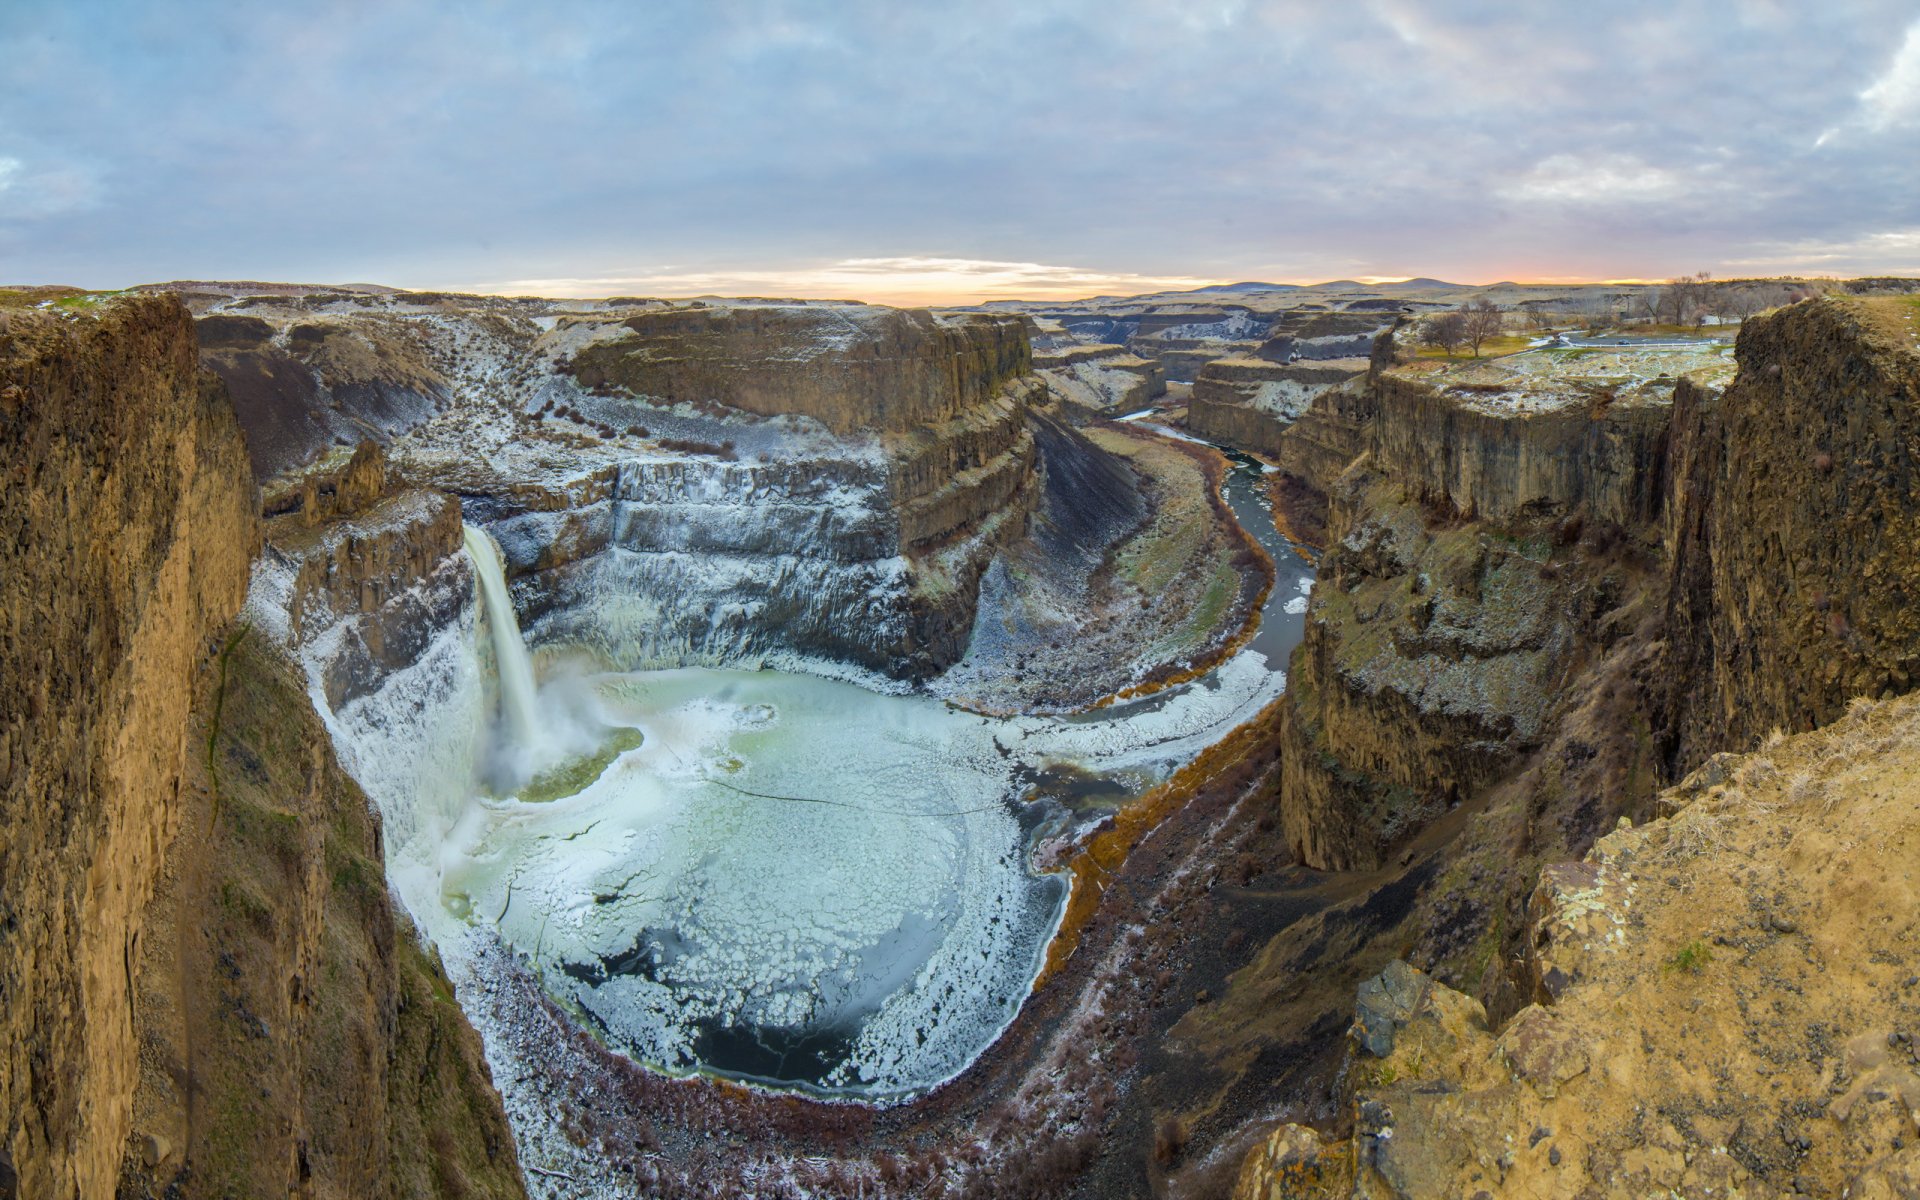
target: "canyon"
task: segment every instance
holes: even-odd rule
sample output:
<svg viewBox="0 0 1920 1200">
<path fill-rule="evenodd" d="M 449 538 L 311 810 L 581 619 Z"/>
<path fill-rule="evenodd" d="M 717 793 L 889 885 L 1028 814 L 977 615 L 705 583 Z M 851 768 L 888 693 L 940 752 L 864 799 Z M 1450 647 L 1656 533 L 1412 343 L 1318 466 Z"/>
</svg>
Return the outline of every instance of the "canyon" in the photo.
<svg viewBox="0 0 1920 1200">
<path fill-rule="evenodd" d="M 1840 284 L 1714 335 L 1535 337 L 1471 360 L 1420 346 L 1418 319 L 1478 295 L 1549 324 L 1627 308 L 1633 287 L 1460 287 L 1424 280 L 928 310 L 802 301 L 541 300 L 340 287 L 180 282 L 118 295 L 15 291 L 0 307 L 7 679 L 29 681 L 1 722 L 0 1196 L 1506 1196 L 1910 1194 L 1920 1167 L 1912 825 L 1915 540 L 1920 301 L 1893 280 Z"/>
</svg>

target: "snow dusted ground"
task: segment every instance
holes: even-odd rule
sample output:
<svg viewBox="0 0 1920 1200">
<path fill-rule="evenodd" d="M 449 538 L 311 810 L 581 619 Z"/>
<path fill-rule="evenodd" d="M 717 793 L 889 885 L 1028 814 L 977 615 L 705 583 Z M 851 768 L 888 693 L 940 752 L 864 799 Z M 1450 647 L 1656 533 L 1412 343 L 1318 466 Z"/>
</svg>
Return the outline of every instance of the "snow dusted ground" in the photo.
<svg viewBox="0 0 1920 1200">
<path fill-rule="evenodd" d="M 484 642 L 472 617 L 442 632 L 420 662 L 334 713 L 315 689 L 346 767 L 383 809 L 392 879 L 413 916 L 451 958 L 474 939 L 505 941 L 632 1056 L 672 1071 L 708 1067 L 884 1097 L 921 1091 L 963 1069 L 1014 1015 L 1058 916 L 1061 886 L 1028 870 L 1021 790 L 1033 772 L 1064 765 L 1149 786 L 1277 695 L 1282 678 L 1260 654 L 1243 653 L 1206 678 L 1152 698 L 1077 718 L 973 716 L 924 695 L 887 695 L 812 674 L 685 669 L 543 680 L 543 711 L 579 706 L 583 688 L 599 722 L 639 730 L 644 738 L 572 795 L 544 804 L 483 795 L 476 774 L 493 734 Z M 274 579 L 262 572 L 257 607 L 273 609 Z M 318 678 L 329 640 L 310 646 L 310 674 Z"/>
<path fill-rule="evenodd" d="M 1695 343 L 1563 348 L 1543 347 L 1450 368 L 1433 378 L 1439 386 L 1472 389 L 1459 392 L 1467 409 L 1497 416 L 1528 416 L 1590 405 L 1592 389 L 1603 388 L 1615 393 L 1615 403 L 1661 404 L 1670 402 L 1676 380 L 1683 376 L 1709 386 L 1720 386 L 1730 380 L 1735 367 L 1731 343 L 1704 341 Z"/>
<path fill-rule="evenodd" d="M 884 637 L 907 591 L 906 564 L 892 553 L 882 449 L 872 439 L 833 437 L 811 420 L 741 418 L 691 405 L 649 406 L 582 394 L 553 367 L 594 333 L 564 314 L 507 309 L 492 323 L 428 312 L 406 316 L 452 384 L 452 401 L 390 448 L 401 471 L 468 495 L 520 572 L 572 538 L 607 537 L 590 563 L 545 591 L 528 634 L 549 650 L 600 640 L 596 661 L 665 669 L 568 674 L 565 654 L 542 654 L 541 709 L 557 719 L 640 735 L 551 801 L 489 794 L 480 782 L 499 738 L 486 616 L 470 605 L 407 667 L 333 711 L 320 684 L 345 627 L 304 631 L 297 646 L 342 761 L 384 814 L 390 883 L 441 956 L 483 1038 L 523 1148 L 574 1146 L 541 1096 L 519 1090 L 548 1016 L 536 1006 L 491 1003 L 505 960 L 615 1049 L 668 1073 L 706 1070 L 888 1103 L 920 1094 L 966 1069 L 1015 1019 L 1061 915 L 1064 883 L 1033 869 L 1032 847 L 1082 828 L 1085 817 L 1052 800 L 1027 800 L 1034 777 L 1061 770 L 1111 782 L 1118 795 L 1149 788 L 1267 705 L 1285 685 L 1273 647 L 1249 647 L 1203 676 L 1148 697 L 1079 716 L 982 717 L 767 632 L 810 620 Z M 256 572 L 252 617 L 266 633 L 290 641 L 291 568 L 269 555 Z M 1289 578 L 1268 609 L 1303 594 Z M 728 450 L 663 449 L 666 438 Z"/>
</svg>

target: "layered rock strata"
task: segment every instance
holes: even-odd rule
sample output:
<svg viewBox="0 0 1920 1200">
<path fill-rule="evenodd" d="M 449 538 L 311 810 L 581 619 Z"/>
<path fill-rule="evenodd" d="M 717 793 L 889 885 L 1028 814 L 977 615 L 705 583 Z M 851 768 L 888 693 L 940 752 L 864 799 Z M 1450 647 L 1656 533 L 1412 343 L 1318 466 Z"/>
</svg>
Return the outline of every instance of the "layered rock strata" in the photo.
<svg viewBox="0 0 1920 1200">
<path fill-rule="evenodd" d="M 406 476 L 464 495 L 469 515 L 497 526 L 521 605 L 536 620 L 618 592 L 631 598 L 629 618 L 591 639 L 608 662 L 717 661 L 772 653 L 841 659 L 919 679 L 954 661 L 965 646 L 979 576 L 998 549 L 1023 533 L 1033 499 L 1037 455 L 1027 413 L 1047 396 L 1034 375 L 1023 320 L 975 314 L 951 316 L 850 305 L 507 301 L 475 296 L 312 294 L 215 301 L 200 318 L 210 363 L 247 388 L 269 443 L 294 447 L 330 479 L 332 443 L 354 440 L 326 423 L 347 412 L 356 433 L 385 444 Z M 369 397 L 413 396 L 387 424 L 372 419 Z M 275 501 L 274 512 L 327 506 L 324 495 Z M 580 633 L 560 617 L 537 636 Z M 347 362 L 375 379 L 341 375 Z"/>
<path fill-rule="evenodd" d="M 130 1121 L 137 1046 L 129 1017 L 145 907 L 180 819 L 192 680 L 215 633 L 239 606 L 258 533 L 255 492 L 237 425 L 218 384 L 200 374 L 189 315 L 171 298 L 110 300 L 69 314 L 0 311 L 0 459 L 9 465 L 0 482 L 0 674 L 7 680 L 0 715 L 0 1034 L 0 1190 L 25 1196 L 111 1195 Z"/>
<path fill-rule="evenodd" d="M 1376 419 L 1369 443 L 1378 468 L 1404 482 L 1423 503 L 1494 523 L 1581 510 L 1590 517 L 1620 525 L 1643 525 L 1655 519 L 1664 504 L 1662 460 L 1676 382 L 1672 379 L 1622 391 L 1553 383 L 1523 391 L 1492 384 L 1437 382 L 1427 363 L 1384 371 L 1374 378 Z"/>
<path fill-rule="evenodd" d="M 1167 393 L 1165 369 L 1158 361 L 1136 355 L 1121 345 L 1073 345 L 1047 351 L 1035 350 L 1034 367 L 1055 395 L 1090 412 L 1107 415 L 1124 414 L 1149 405 Z"/>
<path fill-rule="evenodd" d="M 1309 413 L 1319 395 L 1350 383 L 1366 373 L 1368 364 L 1365 357 L 1277 362 L 1261 358 L 1235 357 L 1213 360 L 1201 368 L 1189 399 L 1187 425 L 1198 435 L 1271 457 L 1281 455 L 1289 446 L 1288 430 Z"/>
<path fill-rule="evenodd" d="M 1602 659 L 1658 610 L 1659 518 L 1665 510 L 1667 431 L 1677 379 L 1601 387 L 1561 377 L 1568 364 L 1546 360 L 1505 368 L 1501 386 L 1423 363 L 1395 365 L 1388 352 L 1377 360 L 1359 402 L 1365 449 L 1331 486 L 1324 536 L 1328 547 L 1290 678 L 1281 809 L 1289 840 L 1302 861 L 1315 867 L 1375 867 L 1391 845 L 1468 797 L 1547 740 L 1569 679 Z M 1687 385 L 1701 395 L 1713 385 L 1704 377 Z M 1326 392 L 1346 403 L 1351 390 Z"/>
</svg>

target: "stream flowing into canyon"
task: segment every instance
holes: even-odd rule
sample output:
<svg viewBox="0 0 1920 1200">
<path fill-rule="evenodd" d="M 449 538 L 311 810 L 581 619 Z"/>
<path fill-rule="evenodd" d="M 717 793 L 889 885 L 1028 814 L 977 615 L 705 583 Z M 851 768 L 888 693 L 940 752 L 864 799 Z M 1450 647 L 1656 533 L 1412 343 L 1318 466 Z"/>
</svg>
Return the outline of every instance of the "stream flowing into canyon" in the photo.
<svg viewBox="0 0 1920 1200">
<path fill-rule="evenodd" d="M 1251 642 L 1201 677 L 1131 700 L 1070 716 L 980 716 L 920 692 L 880 691 L 822 673 L 689 667 L 619 672 L 567 671 L 564 647 L 524 647 L 494 541 L 476 526 L 467 530 L 487 632 L 468 622 L 383 695 L 343 710 L 335 732 L 368 789 L 386 797 L 393 882 L 457 973 L 495 939 L 521 956 L 557 1002 L 619 1051 L 664 1072 L 708 1072 L 780 1087 L 887 1102 L 919 1094 L 960 1073 L 1011 1023 L 1039 971 L 1067 899 L 1060 850 L 1116 806 L 1157 784 L 1279 696 L 1286 655 L 1297 641 L 1313 568 L 1275 531 L 1257 463 L 1244 459 L 1227 476 L 1224 498 L 1276 563 L 1277 580 Z"/>
</svg>

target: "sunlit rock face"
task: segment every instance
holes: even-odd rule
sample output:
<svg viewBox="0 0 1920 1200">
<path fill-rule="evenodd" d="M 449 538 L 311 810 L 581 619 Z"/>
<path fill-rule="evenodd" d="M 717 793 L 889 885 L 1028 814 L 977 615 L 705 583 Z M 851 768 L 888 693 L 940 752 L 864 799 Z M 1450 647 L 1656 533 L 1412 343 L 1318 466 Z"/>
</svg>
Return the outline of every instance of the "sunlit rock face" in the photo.
<svg viewBox="0 0 1920 1200">
<path fill-rule="evenodd" d="M 0 317 L 0 563 L 0 924 L 0 1194 L 110 1195 L 129 1132 L 139 1050 L 130 1021 L 133 961 L 165 848 L 179 826 L 194 679 L 209 640 L 239 605 L 259 529 L 241 434 L 217 386 L 197 369 L 189 316 L 173 298 L 116 298 L 73 311 L 12 309 Z"/>
</svg>

